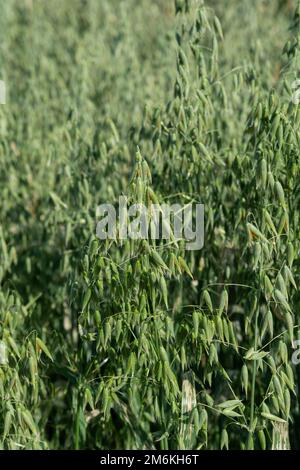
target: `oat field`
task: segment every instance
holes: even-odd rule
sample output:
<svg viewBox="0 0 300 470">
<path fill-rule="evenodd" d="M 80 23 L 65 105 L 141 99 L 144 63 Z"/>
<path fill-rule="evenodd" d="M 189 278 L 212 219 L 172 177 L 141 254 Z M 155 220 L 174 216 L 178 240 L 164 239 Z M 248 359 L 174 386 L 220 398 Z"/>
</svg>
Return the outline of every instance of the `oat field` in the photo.
<svg viewBox="0 0 300 470">
<path fill-rule="evenodd" d="M 300 257 L 300 2 L 293 0 L 0 0 L 0 251 L 0 449 L 147 449 L 151 450 L 300 449 Z M 201 249 L 187 250 L 187 240 L 175 238 L 173 225 L 168 226 L 169 238 L 121 238 L 119 229 L 104 241 L 97 236 L 97 207 L 101 204 L 117 205 L 120 197 L 125 195 L 131 204 L 143 204 L 149 209 L 155 204 L 204 204 L 204 244 Z"/>
</svg>

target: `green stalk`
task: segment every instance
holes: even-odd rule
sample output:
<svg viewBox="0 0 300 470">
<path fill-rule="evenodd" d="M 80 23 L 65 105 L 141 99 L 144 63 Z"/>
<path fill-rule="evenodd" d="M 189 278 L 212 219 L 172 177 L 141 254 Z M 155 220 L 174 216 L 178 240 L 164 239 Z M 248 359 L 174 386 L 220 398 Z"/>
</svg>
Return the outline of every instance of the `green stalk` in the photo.
<svg viewBox="0 0 300 470">
<path fill-rule="evenodd" d="M 251 397 L 250 418 L 250 429 L 252 433 L 252 429 L 254 420 L 254 416 L 255 396 L 255 390 L 256 378 L 257 366 L 257 362 L 258 361 L 254 360 L 253 369 L 252 383 L 251 390 Z M 254 347 L 255 352 L 257 350 L 257 346 L 258 326 L 258 317 L 259 309 L 258 307 L 255 316 L 255 330 Z"/>
</svg>

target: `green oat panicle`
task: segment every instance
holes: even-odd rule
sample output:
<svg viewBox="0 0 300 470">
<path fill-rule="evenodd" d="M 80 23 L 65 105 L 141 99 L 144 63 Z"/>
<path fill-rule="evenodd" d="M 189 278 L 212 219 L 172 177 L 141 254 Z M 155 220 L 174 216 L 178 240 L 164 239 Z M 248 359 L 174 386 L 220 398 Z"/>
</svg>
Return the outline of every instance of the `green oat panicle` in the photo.
<svg viewBox="0 0 300 470">
<path fill-rule="evenodd" d="M 66 0 L 12 0 L 2 5 L 0 24 L 0 79 L 6 82 L 6 105 L 0 104 L 0 449 L 278 449 L 299 448 L 299 407 L 294 393 L 299 387 L 293 342 L 299 338 L 299 170 L 300 110 L 299 106 L 300 2 L 227 0 L 226 4 L 217 0 L 102 0 Z M 130 204 L 152 205 L 201 203 L 205 204 L 205 238 L 202 250 L 188 251 L 184 240 L 176 241 L 172 224 L 163 223 L 170 239 L 125 239 L 118 224 L 111 240 L 98 240 L 95 231 L 95 208 L 102 203 L 118 204 L 119 197 L 126 195 Z"/>
</svg>

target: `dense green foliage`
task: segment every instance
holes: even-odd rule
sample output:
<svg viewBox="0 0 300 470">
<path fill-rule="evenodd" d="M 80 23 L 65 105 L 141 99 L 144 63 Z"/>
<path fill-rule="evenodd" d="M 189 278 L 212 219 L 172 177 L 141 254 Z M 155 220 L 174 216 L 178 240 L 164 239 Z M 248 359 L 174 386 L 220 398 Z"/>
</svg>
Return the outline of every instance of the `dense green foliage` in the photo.
<svg viewBox="0 0 300 470">
<path fill-rule="evenodd" d="M 292 363 L 293 341 L 298 338 L 299 309 L 300 183 L 300 108 L 293 99 L 293 85 L 300 76 L 300 3 L 285 0 L 63 0 L 0 0 L 0 78 L 6 82 L 8 102 L 0 107 L 0 445 L 4 449 L 244 449 L 282 447 L 300 448 L 299 367 Z M 96 235 L 96 206 L 105 202 L 116 204 L 123 193 L 134 203 L 197 202 L 205 204 L 205 245 L 200 251 L 186 251 L 184 242 L 161 240 L 97 240 Z"/>
</svg>

